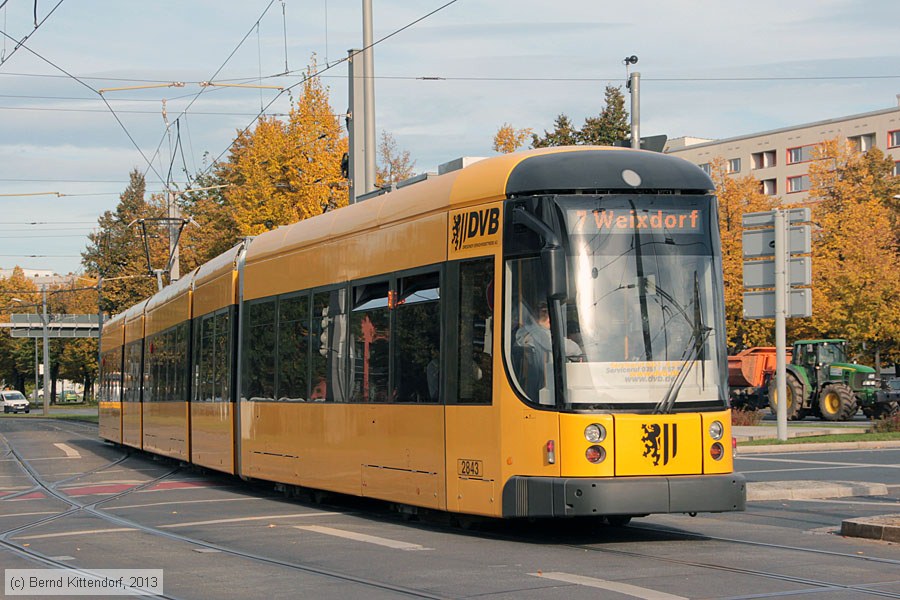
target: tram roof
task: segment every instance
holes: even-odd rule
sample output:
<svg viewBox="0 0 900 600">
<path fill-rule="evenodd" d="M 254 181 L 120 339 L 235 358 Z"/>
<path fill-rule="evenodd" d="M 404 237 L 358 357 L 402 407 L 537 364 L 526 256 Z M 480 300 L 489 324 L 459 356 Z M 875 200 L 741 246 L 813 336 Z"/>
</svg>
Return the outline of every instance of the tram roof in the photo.
<svg viewBox="0 0 900 600">
<path fill-rule="evenodd" d="M 312 245 L 434 213 L 526 194 L 598 191 L 633 191 L 636 187 L 623 179 L 623 171 L 630 170 L 639 175 L 639 187 L 694 192 L 707 192 L 714 189 L 714 184 L 702 170 L 684 159 L 653 152 L 614 147 L 579 146 L 544 148 L 502 155 L 481 160 L 461 169 L 388 192 L 352 205 L 264 233 L 254 239 L 247 252 L 247 263 L 253 263 L 283 252 Z"/>
</svg>

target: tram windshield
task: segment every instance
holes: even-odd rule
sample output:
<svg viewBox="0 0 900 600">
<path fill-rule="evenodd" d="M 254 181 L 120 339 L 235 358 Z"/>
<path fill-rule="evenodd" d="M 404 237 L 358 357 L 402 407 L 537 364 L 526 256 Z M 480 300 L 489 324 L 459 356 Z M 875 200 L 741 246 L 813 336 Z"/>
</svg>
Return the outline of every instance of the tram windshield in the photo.
<svg viewBox="0 0 900 600">
<path fill-rule="evenodd" d="M 556 197 L 555 210 L 567 256 L 568 293 L 558 313 L 546 291 L 546 267 L 539 256 L 523 256 L 507 259 L 507 289 L 506 347 L 512 375 L 521 393 L 531 402 L 571 409 L 620 409 L 661 412 L 723 406 L 727 397 L 720 253 L 714 199 L 709 196 L 646 195 Z M 565 360 L 565 373 L 554 373 L 552 343 L 559 343 Z M 562 327 L 549 326 L 556 313 L 565 320 Z M 560 381 L 567 391 L 561 398 L 553 390 Z M 555 342 L 551 330 L 562 338 Z"/>
</svg>

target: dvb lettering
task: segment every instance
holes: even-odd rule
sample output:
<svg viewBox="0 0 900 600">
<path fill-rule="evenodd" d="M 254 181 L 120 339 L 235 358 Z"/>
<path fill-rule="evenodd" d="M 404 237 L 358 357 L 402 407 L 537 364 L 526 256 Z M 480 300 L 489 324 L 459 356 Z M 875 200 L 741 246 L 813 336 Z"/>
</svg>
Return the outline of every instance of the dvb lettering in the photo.
<svg viewBox="0 0 900 600">
<path fill-rule="evenodd" d="M 456 250 L 460 249 L 466 241 L 472 238 L 496 234 L 499 230 L 499 221 L 500 213 L 499 208 L 492 208 L 465 213 L 455 218 L 454 221 L 458 218 L 463 222 L 454 224 L 454 229 L 453 234 Z"/>
</svg>

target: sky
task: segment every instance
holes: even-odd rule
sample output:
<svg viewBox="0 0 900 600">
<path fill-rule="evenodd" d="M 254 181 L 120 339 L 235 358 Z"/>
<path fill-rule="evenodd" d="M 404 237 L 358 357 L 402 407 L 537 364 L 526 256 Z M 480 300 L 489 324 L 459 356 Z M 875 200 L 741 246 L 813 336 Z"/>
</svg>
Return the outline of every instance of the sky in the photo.
<svg viewBox="0 0 900 600">
<path fill-rule="evenodd" d="M 577 125 L 602 111 L 605 86 L 625 84 L 625 56 L 638 55 L 639 63 L 629 68 L 641 73 L 640 135 L 689 136 L 720 139 L 897 106 L 900 89 L 899 1 L 893 0 L 754 0 L 632 0 L 628 2 L 519 0 L 374 0 L 376 131 L 392 134 L 399 148 L 409 152 L 419 174 L 460 156 L 490 156 L 493 134 L 505 123 L 542 133 L 563 112 Z M 273 89 L 200 86 L 203 81 L 289 87 L 298 84 L 310 61 L 315 59 L 337 114 L 348 107 L 346 50 L 362 47 L 362 0 L 41 0 L 0 0 L 0 268 L 46 269 L 59 273 L 81 272 L 80 256 L 102 212 L 114 209 L 133 169 L 146 173 L 148 191 L 162 192 L 168 172 L 183 190 L 188 176 L 207 168 L 212 158 L 225 157 L 237 131 L 252 125 L 259 114 L 285 114 L 290 95 Z M 156 85 L 181 81 L 184 86 L 117 90 L 111 88 Z"/>
</svg>

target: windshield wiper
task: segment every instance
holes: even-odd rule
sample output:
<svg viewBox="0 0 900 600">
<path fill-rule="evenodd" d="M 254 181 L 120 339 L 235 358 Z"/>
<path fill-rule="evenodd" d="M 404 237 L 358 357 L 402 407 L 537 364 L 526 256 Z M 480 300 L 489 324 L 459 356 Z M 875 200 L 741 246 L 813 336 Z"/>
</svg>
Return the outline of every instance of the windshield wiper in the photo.
<svg viewBox="0 0 900 600">
<path fill-rule="evenodd" d="M 698 359 L 707 340 L 714 329 L 703 324 L 699 295 L 699 283 L 696 270 L 694 276 L 694 318 L 692 322 L 692 333 L 682 354 L 681 361 L 676 375 L 663 398 L 655 407 L 654 413 L 671 413 L 679 392 L 689 372 Z M 702 378 L 705 380 L 705 369 Z M 687 318 L 686 312 L 681 313 Z"/>
</svg>

